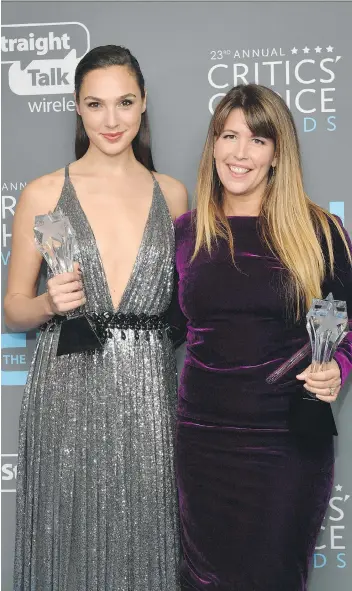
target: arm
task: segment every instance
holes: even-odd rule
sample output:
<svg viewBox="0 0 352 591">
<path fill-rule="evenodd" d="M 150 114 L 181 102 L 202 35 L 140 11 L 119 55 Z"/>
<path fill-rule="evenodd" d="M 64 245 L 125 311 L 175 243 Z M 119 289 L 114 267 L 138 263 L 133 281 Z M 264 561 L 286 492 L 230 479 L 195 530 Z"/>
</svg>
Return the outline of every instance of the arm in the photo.
<svg viewBox="0 0 352 591">
<path fill-rule="evenodd" d="M 168 206 L 171 217 L 175 220 L 188 211 L 188 201 L 187 190 L 183 184 L 169 176 L 157 173 L 154 173 L 158 181 Z M 183 314 L 180 307 L 178 290 L 179 282 L 179 277 L 177 269 L 177 265 L 175 265 L 173 290 L 172 299 L 167 312 L 167 316 L 168 322 L 171 328 L 171 335 L 175 348 L 179 347 L 185 340 L 187 332 L 187 319 Z M 176 240 L 176 252 L 177 250 L 177 228 L 175 228 Z"/>
<path fill-rule="evenodd" d="M 23 191 L 16 209 L 13 226 L 12 248 L 10 260 L 7 290 L 4 303 L 5 315 L 5 324 L 14 331 L 27 331 L 37 327 L 48 320 L 55 314 L 61 314 L 66 311 L 63 302 L 72 309 L 81 305 L 74 301 L 78 299 L 78 284 L 79 276 L 77 272 L 70 274 L 64 274 L 48 281 L 48 293 L 37 296 L 37 284 L 42 257 L 35 247 L 33 229 L 35 216 L 45 213 L 55 208 L 58 192 L 58 183 L 55 174 L 31 182 Z M 77 295 L 73 297 L 72 293 L 75 288 Z"/>
<path fill-rule="evenodd" d="M 321 400 L 328 402 L 333 402 L 337 397 L 341 388 L 344 384 L 352 369 L 352 334 L 351 330 L 352 304 L 352 267 L 344 244 L 336 228 L 331 223 L 334 257 L 334 276 L 332 277 L 328 268 L 326 277 L 322 286 L 322 295 L 325 299 L 329 293 L 332 293 L 335 300 L 347 301 L 347 311 L 349 315 L 349 323 L 350 331 L 339 345 L 335 354 L 326 371 L 312 373 L 308 376 L 310 367 L 297 377 L 302 380 L 305 379 L 306 383 L 304 386 L 308 391 L 316 395 Z M 352 251 L 351 243 L 346 231 L 343 229 L 351 253 Z M 326 260 L 328 260 L 325 249 L 324 251 Z M 342 228 L 342 222 L 338 220 Z"/>
<path fill-rule="evenodd" d="M 325 298 L 330 291 L 336 299 L 346 301 L 349 320 L 349 332 L 340 344 L 334 356 L 335 360 L 339 366 L 342 385 L 344 384 L 349 375 L 352 370 L 352 279 L 352 266 L 343 243 L 335 228 L 332 228 L 333 241 L 335 261 L 334 264 L 334 278 L 329 277 L 324 283 L 323 288 L 323 294 Z M 352 255 L 352 247 L 350 239 L 340 220 L 338 220 L 344 232 L 349 248 Z"/>
<path fill-rule="evenodd" d="M 177 348 L 185 342 L 187 333 L 187 319 L 184 315 L 180 307 L 178 296 L 178 292 L 179 276 L 175 266 L 174 279 L 174 284 L 172 298 L 167 314 L 168 322 L 171 328 L 171 337 L 175 348 Z"/>
<path fill-rule="evenodd" d="M 341 380 L 341 385 L 343 386 L 351 372 L 352 366 L 352 322 L 350 319 L 349 324 L 350 328 L 348 333 L 342 342 L 337 349 L 334 358 L 338 365 L 340 370 Z"/>
<path fill-rule="evenodd" d="M 182 278 L 182 268 L 185 263 L 184 258 L 189 256 L 183 253 L 184 242 L 190 232 L 189 226 L 191 213 L 187 213 L 174 221 L 175 235 L 175 260 L 174 283 L 173 293 L 168 315 L 170 325 L 172 329 L 172 336 L 175 348 L 179 346 L 186 340 L 188 319 L 183 312 L 181 308 L 182 296 L 182 290 L 184 286 L 180 282 L 180 275 Z"/>
<path fill-rule="evenodd" d="M 164 174 L 154 173 L 162 191 L 168 206 L 172 219 L 174 220 L 188 211 L 188 202 L 187 189 L 182 183 L 175 179 Z"/>
</svg>

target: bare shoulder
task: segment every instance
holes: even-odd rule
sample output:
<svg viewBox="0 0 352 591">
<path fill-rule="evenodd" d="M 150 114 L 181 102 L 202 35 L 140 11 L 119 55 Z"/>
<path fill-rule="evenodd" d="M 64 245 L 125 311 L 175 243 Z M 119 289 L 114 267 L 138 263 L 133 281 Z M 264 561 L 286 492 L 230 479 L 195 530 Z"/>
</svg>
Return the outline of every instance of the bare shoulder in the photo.
<svg viewBox="0 0 352 591">
<path fill-rule="evenodd" d="M 181 199 L 187 197 L 187 190 L 185 186 L 181 182 L 174 178 L 164 174 L 158 173 L 154 173 L 154 177 L 155 176 L 163 192 L 165 192 L 170 198 L 177 199 Z"/>
<path fill-rule="evenodd" d="M 159 184 L 169 208 L 172 218 L 175 219 L 184 213 L 188 210 L 188 196 L 186 187 L 179 181 L 167 175 L 158 173 L 153 173 Z"/>
<path fill-rule="evenodd" d="M 40 213 L 45 213 L 55 208 L 60 196 L 64 181 L 64 169 L 60 169 L 51 173 L 50 173 L 37 178 L 27 184 L 21 194 L 17 208 L 18 209 L 24 209 Z"/>
</svg>

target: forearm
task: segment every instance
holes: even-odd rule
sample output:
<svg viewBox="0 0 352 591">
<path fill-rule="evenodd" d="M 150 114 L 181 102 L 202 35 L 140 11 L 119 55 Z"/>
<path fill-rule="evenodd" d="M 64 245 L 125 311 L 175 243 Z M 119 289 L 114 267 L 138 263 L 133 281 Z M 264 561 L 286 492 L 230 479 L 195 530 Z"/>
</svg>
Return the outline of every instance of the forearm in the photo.
<svg viewBox="0 0 352 591">
<path fill-rule="evenodd" d="M 352 331 L 350 331 L 343 340 L 338 347 L 334 356 L 335 361 L 337 362 L 340 368 L 342 386 L 348 377 L 352 370 Z M 350 321 L 350 330 L 352 327 Z"/>
<path fill-rule="evenodd" d="M 54 315 L 49 302 L 48 295 L 49 294 L 45 293 L 37 297 L 31 298 L 22 294 L 10 294 L 6 296 L 4 308 L 5 308 L 5 324 L 12 330 L 25 332 L 37 327 L 51 319 Z"/>
<path fill-rule="evenodd" d="M 175 348 L 179 347 L 186 340 L 187 330 L 187 319 L 184 315 L 181 309 L 178 297 L 178 288 L 179 278 L 176 270 L 175 269 L 174 280 L 174 285 L 172 297 L 170 305 L 167 312 L 167 319 L 171 329 L 171 337 Z"/>
<path fill-rule="evenodd" d="M 332 227 L 334 259 L 334 272 L 332 276 L 328 268 L 328 271 L 323 286 L 323 298 L 332 293 L 335 300 L 340 300 L 347 303 L 347 311 L 349 318 L 349 331 L 338 347 L 334 357 L 340 368 L 342 386 L 352 371 L 352 271 L 351 260 L 348 254 L 352 255 L 352 245 L 348 233 L 344 230 L 341 220 L 338 221 L 343 229 L 348 248 L 348 250 L 336 230 Z M 328 260 L 328 254 L 325 246 L 325 259 Z"/>
</svg>

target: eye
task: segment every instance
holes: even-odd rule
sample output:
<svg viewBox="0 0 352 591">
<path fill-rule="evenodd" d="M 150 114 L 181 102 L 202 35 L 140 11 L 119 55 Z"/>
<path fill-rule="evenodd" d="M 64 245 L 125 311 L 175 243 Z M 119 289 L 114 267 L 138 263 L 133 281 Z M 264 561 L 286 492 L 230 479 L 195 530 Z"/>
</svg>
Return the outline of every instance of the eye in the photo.
<svg viewBox="0 0 352 591">
<path fill-rule="evenodd" d="M 128 107 L 132 105 L 133 103 L 134 102 L 130 99 L 124 99 L 120 104 L 124 107 Z"/>
<path fill-rule="evenodd" d="M 101 105 L 97 102 L 89 102 L 88 105 L 88 107 L 94 109 L 100 106 Z"/>
<path fill-rule="evenodd" d="M 258 138 L 254 138 L 253 141 L 255 144 L 260 145 L 264 145 L 265 143 L 264 141 Z"/>
<path fill-rule="evenodd" d="M 235 139 L 235 135 L 233 134 L 224 134 L 223 137 L 223 139 L 228 139 L 232 140 Z"/>
</svg>

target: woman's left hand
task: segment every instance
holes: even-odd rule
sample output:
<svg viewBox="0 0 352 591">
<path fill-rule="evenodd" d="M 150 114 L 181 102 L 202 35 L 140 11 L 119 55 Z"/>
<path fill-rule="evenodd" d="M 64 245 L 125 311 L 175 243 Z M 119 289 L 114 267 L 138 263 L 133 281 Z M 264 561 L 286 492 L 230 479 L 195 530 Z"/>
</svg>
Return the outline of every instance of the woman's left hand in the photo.
<svg viewBox="0 0 352 591">
<path fill-rule="evenodd" d="M 297 379 L 306 381 L 303 386 L 306 390 L 313 394 L 319 399 L 328 403 L 336 401 L 341 387 L 341 380 L 340 369 L 336 361 L 334 360 L 326 364 L 326 369 L 321 371 L 313 372 L 311 370 L 311 365 L 305 369 L 302 373 L 296 376 Z"/>
</svg>

